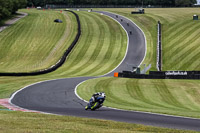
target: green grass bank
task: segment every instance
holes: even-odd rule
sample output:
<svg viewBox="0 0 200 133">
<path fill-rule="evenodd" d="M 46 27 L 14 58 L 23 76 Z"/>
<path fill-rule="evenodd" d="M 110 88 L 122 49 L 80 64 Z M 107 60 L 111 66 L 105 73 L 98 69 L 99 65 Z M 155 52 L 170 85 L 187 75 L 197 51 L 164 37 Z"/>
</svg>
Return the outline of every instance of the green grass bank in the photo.
<svg viewBox="0 0 200 133">
<path fill-rule="evenodd" d="M 62 14 L 58 12 L 50 10 L 45 11 L 37 10 L 26 10 L 20 11 L 28 13 L 28 16 L 18 21 L 10 27 L 0 33 L 0 72 L 27 72 L 45 69 L 51 66 L 57 62 L 73 40 L 75 36 L 76 29 L 76 23 L 72 23 L 68 20 L 74 21 L 75 17 L 71 14 Z M 58 18 L 64 20 L 62 24 L 54 23 L 54 19 Z"/>
<path fill-rule="evenodd" d="M 107 77 L 103 78 L 92 79 L 85 82 L 80 85 L 77 90 L 79 96 L 80 96 L 86 100 L 90 99 L 93 93 L 98 92 L 105 91 L 107 98 L 104 105 L 106 106 L 123 109 L 128 110 L 132 110 L 150 112 L 157 113 L 174 115 L 181 116 L 185 116 L 189 117 L 200 118 L 200 102 L 199 98 L 200 92 L 200 81 L 186 80 L 156 80 L 134 79 L 118 78 Z"/>
<path fill-rule="evenodd" d="M 101 132 L 108 133 L 121 133 L 119 132 L 128 133 L 142 133 L 147 132 L 176 133 L 196 133 L 193 131 L 188 131 L 178 130 L 163 128 L 159 128 L 148 126 L 118 122 L 103 120 L 80 118 L 65 116 L 48 115 L 44 114 L 28 113 L 18 112 L 4 111 L 0 111 L 1 115 L 0 116 L 0 125 L 1 133 L 16 133 L 27 132 L 32 133 L 38 132 L 42 133 L 46 132 L 53 133 L 57 132 L 62 133 L 71 133 L 78 132 L 85 133 L 92 132 L 103 133 Z"/>
<path fill-rule="evenodd" d="M 145 14 L 131 14 L 131 11 L 138 10 L 130 8 L 126 9 L 121 8 L 119 9 L 114 8 L 112 9 L 104 9 L 105 10 L 117 13 L 125 16 L 129 18 L 135 22 L 144 32 L 146 36 L 147 40 L 147 54 L 145 59 L 143 63 L 146 64 L 152 64 L 151 70 L 156 70 L 156 55 L 157 33 L 157 22 L 160 21 L 162 25 L 162 41 L 163 51 L 162 49 L 163 55 L 163 70 L 200 70 L 199 53 L 199 43 L 200 45 L 199 34 L 200 30 L 198 30 L 200 25 L 199 21 L 193 21 L 193 14 L 199 14 L 199 8 L 145 8 Z"/>
</svg>

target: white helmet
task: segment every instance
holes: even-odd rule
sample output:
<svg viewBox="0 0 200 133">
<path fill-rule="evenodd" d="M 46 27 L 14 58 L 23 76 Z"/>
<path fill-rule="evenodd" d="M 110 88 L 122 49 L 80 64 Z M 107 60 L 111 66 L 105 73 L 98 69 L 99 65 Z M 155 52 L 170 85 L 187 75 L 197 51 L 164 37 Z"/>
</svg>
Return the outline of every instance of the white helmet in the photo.
<svg viewBox="0 0 200 133">
<path fill-rule="evenodd" d="M 106 96 L 107 95 L 103 92 L 99 93 L 101 94 L 101 96 L 105 98 Z"/>
</svg>

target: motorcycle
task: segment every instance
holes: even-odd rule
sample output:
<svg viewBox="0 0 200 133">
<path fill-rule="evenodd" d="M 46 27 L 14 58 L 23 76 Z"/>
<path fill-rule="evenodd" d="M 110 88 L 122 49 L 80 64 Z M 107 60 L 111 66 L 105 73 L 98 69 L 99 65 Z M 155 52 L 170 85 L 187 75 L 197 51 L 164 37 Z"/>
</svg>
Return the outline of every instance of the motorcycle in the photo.
<svg viewBox="0 0 200 133">
<path fill-rule="evenodd" d="M 95 103 L 93 98 L 91 98 L 89 102 L 85 108 L 85 110 L 86 110 L 90 109 L 94 111 L 94 110 L 98 109 L 103 106 L 103 103 L 105 99 L 105 97 L 99 96 L 101 97 L 97 97 Z"/>
</svg>

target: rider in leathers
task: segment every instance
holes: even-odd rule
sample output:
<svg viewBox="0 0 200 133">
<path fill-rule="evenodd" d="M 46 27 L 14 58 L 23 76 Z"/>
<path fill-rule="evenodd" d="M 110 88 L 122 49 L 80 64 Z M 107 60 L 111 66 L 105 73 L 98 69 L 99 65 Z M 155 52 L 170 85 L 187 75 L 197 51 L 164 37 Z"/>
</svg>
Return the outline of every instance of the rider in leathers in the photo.
<svg viewBox="0 0 200 133">
<path fill-rule="evenodd" d="M 91 109 L 91 107 L 96 101 L 98 97 L 104 97 L 105 99 L 106 96 L 104 92 L 99 92 L 94 94 L 93 94 L 90 100 L 89 101 L 90 105 L 89 103 L 88 109 Z"/>
</svg>

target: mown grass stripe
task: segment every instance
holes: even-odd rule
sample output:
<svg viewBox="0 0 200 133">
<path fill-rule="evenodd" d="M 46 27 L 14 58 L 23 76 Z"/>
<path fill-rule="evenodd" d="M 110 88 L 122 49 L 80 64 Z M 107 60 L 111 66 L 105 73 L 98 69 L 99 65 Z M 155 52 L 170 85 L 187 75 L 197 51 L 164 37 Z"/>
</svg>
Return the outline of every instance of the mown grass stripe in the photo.
<svg viewBox="0 0 200 133">
<path fill-rule="evenodd" d="M 107 20 L 107 23 L 109 27 L 113 27 L 110 31 L 113 36 L 111 39 L 110 44 L 110 45 L 106 54 L 104 58 L 106 59 L 104 63 L 105 65 L 106 66 L 101 66 L 101 64 L 97 67 L 102 67 L 106 68 L 104 70 L 102 69 L 98 72 L 97 70 L 95 74 L 99 75 L 101 73 L 106 73 L 113 69 L 120 63 L 124 56 L 125 50 L 126 52 L 127 44 L 126 46 L 127 42 L 125 41 L 127 41 L 125 33 L 121 27 L 119 27 L 118 23 L 112 24 Z M 116 32 L 117 30 L 117 34 Z"/>
<path fill-rule="evenodd" d="M 179 48 L 172 50 L 171 50 L 170 54 L 175 56 L 171 57 L 171 60 L 168 60 L 168 66 L 173 69 L 176 68 L 174 69 L 179 69 L 180 71 L 180 66 L 183 66 L 180 64 L 184 64 L 184 63 L 188 64 L 188 60 L 189 61 L 192 59 L 196 59 L 198 58 L 193 58 L 193 56 L 197 55 L 194 53 L 199 53 L 197 52 L 199 47 L 198 46 L 199 38 L 198 40 L 199 35 L 198 34 L 200 33 L 195 32 L 192 34 L 186 39 L 189 41 L 187 41 L 181 45 L 180 46 Z M 165 55 L 166 57 L 170 55 L 167 52 Z M 183 71 L 184 69 L 191 70 L 186 67 L 185 68 L 184 66 Z M 174 63 L 174 62 L 179 62 L 175 64 Z"/>
<path fill-rule="evenodd" d="M 188 108 L 183 106 L 176 98 L 165 83 L 165 81 L 164 83 L 162 79 L 160 84 L 158 84 L 154 82 L 154 84 L 157 90 L 157 93 L 160 94 L 161 97 L 163 102 L 167 104 L 168 105 L 172 106 L 173 107 L 169 107 L 173 109 L 174 108 L 178 110 L 181 109 L 179 110 L 184 109 L 188 109 Z"/>
<path fill-rule="evenodd" d="M 200 56 L 199 49 L 200 51 L 200 48 L 198 48 L 193 51 L 193 56 L 188 56 L 186 59 L 185 57 L 186 63 L 182 63 L 184 64 L 178 67 L 181 67 L 179 69 L 185 68 L 189 68 L 187 69 L 190 70 L 194 68 L 199 69 L 200 69 L 200 62 L 198 60 Z M 196 67 L 192 67 L 192 65 L 196 65 Z"/>
<path fill-rule="evenodd" d="M 105 92 L 107 96 L 106 103 L 107 101 L 106 105 L 110 105 L 108 104 L 114 105 L 114 107 L 119 108 L 127 107 L 128 106 L 132 107 L 132 106 L 140 108 L 141 107 L 143 106 L 139 103 L 137 102 L 133 102 L 136 100 L 131 99 L 133 100 L 128 99 L 130 98 L 128 93 L 125 92 L 127 92 L 126 89 L 120 89 L 113 86 L 111 85 L 115 84 L 116 85 L 120 83 L 122 87 L 126 87 L 125 84 L 122 84 L 121 83 L 123 83 L 123 81 L 119 82 L 119 79 L 110 78 L 108 79 L 104 80 L 100 81 L 102 80 L 99 81 L 99 85 L 103 83 L 107 83 L 107 86 L 104 86 L 104 88 L 109 88 Z"/>
<path fill-rule="evenodd" d="M 107 45 L 105 49 L 102 49 L 101 54 L 99 57 L 100 60 L 98 61 L 94 64 L 95 66 L 93 70 L 88 73 L 93 73 L 95 75 L 99 75 L 94 73 L 99 73 L 100 70 L 102 74 L 102 71 L 108 71 L 112 69 L 109 69 L 109 70 L 105 67 L 109 65 L 112 57 L 111 54 L 112 56 L 113 51 L 115 51 L 117 47 L 116 48 L 117 44 L 116 42 L 115 44 L 116 37 L 116 33 L 113 32 L 114 30 L 119 31 L 115 29 L 116 28 L 112 26 L 117 24 L 114 21 L 109 18 L 105 16 L 101 18 L 105 21 L 106 26 L 107 24 L 106 28 L 109 28 L 107 32 L 106 31 L 107 35 L 105 36 L 107 39 L 108 40 L 104 41 L 104 45 Z M 117 50 L 116 53 L 119 53 Z"/>
<path fill-rule="evenodd" d="M 142 90 L 144 89 L 139 86 L 139 82 L 140 80 L 135 79 L 137 80 L 132 81 L 134 80 L 127 80 L 126 85 L 126 87 L 128 91 L 129 95 L 130 95 L 134 98 L 132 99 L 137 99 L 138 101 L 142 101 L 143 103 L 142 102 L 143 106 L 144 106 L 148 108 L 167 108 L 167 107 L 161 104 L 157 103 L 156 104 L 153 100 L 152 102 L 149 98 L 148 100 L 147 96 L 143 93 L 147 90 Z"/>
<path fill-rule="evenodd" d="M 193 45 L 196 43 L 194 42 L 198 42 L 197 38 L 198 40 L 198 34 L 196 33 L 194 33 L 192 34 L 185 39 L 185 42 L 180 44 L 181 45 L 177 44 L 177 47 L 176 47 L 172 49 L 171 49 L 170 53 L 173 55 L 174 55 L 171 59 L 172 61 L 175 57 L 175 60 L 177 56 L 185 53 L 186 57 L 188 54 L 191 54 L 189 53 L 186 54 L 187 51 L 194 47 L 197 47 L 197 45 Z"/>
<path fill-rule="evenodd" d="M 81 73 L 85 73 L 86 70 L 89 70 L 90 72 L 90 67 L 94 68 L 94 63 L 97 59 L 99 55 L 100 51 L 101 53 L 102 48 L 104 45 L 103 43 L 105 31 L 104 26 L 102 26 L 102 20 L 97 17 L 95 16 L 97 15 L 90 14 L 90 15 L 94 21 L 92 24 L 93 24 L 95 28 L 96 27 L 94 31 L 94 29 L 92 30 L 96 33 L 92 33 L 93 36 L 97 36 L 96 37 L 94 40 L 90 40 L 91 42 L 90 41 L 90 46 L 88 46 L 92 49 L 88 49 L 87 54 L 87 56 L 88 57 L 84 58 L 86 61 L 81 65 L 77 65 L 78 67 L 77 69 L 71 72 L 72 73 L 76 74 L 77 72 L 81 75 L 85 75 Z M 89 51 L 90 54 L 88 54 Z M 88 60 L 86 60 L 87 58 Z M 86 73 L 88 73 L 87 71 Z"/>
<path fill-rule="evenodd" d="M 175 48 L 179 45 L 181 45 L 181 42 L 184 42 L 187 38 L 189 36 L 193 33 L 194 33 L 194 29 L 195 31 L 198 27 L 199 29 L 199 25 L 192 25 L 194 26 L 189 26 L 191 27 L 187 30 L 183 29 L 183 31 L 177 33 L 176 37 L 175 35 L 173 39 L 169 39 L 172 41 L 169 41 L 167 45 L 164 46 L 168 46 L 164 48 L 167 50 L 171 50 Z M 174 32 L 176 32 L 175 30 Z"/>
<path fill-rule="evenodd" d="M 90 52 L 93 51 L 93 47 L 89 47 L 92 46 L 91 42 L 92 42 L 94 38 L 90 38 L 94 35 L 94 25 L 95 25 L 92 20 L 91 16 L 87 15 L 80 14 L 80 18 L 83 26 L 82 33 L 81 37 L 77 45 L 75 50 L 73 51 L 73 55 L 72 59 L 70 54 L 69 59 L 70 62 L 66 62 L 70 64 L 68 67 L 71 68 L 73 68 L 66 74 L 71 75 L 69 74 L 74 74 L 74 72 L 78 72 L 78 70 L 83 64 L 87 63 L 89 59 L 87 59 L 91 56 Z M 96 44 L 97 43 L 93 44 L 96 45 Z M 74 54 L 75 51 L 75 56 Z M 97 27 L 97 24 L 96 25 Z"/>
<path fill-rule="evenodd" d="M 185 29 L 191 28 L 191 22 L 188 21 L 184 21 L 181 23 L 182 22 L 178 23 L 174 23 L 171 25 L 166 27 L 170 27 L 170 29 L 165 28 L 164 30 L 165 35 L 164 33 L 164 35 L 168 41 L 167 43 L 170 44 L 173 44 L 174 41 L 178 39 L 176 37 L 179 35 L 185 33 L 183 32 L 187 32 Z M 163 26 L 165 27 L 165 25 Z M 194 24 L 193 26 L 195 26 Z M 167 45 L 169 46 L 171 45 Z"/>
</svg>

